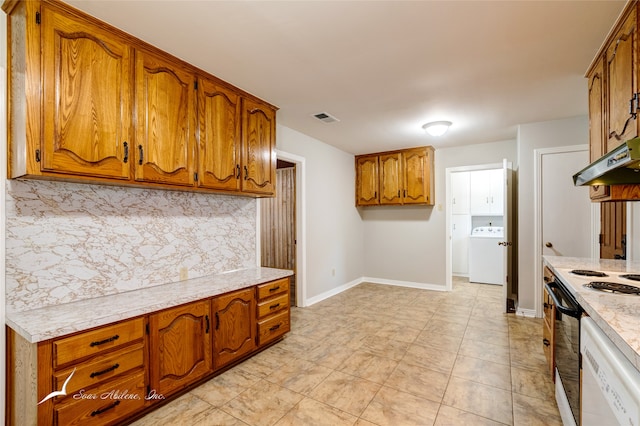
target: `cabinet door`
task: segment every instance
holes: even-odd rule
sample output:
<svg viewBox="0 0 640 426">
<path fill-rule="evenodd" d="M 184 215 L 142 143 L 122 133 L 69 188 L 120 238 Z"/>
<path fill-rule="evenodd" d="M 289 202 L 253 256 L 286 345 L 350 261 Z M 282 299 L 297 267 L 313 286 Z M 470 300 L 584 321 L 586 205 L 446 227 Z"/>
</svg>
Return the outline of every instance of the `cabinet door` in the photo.
<svg viewBox="0 0 640 426">
<path fill-rule="evenodd" d="M 151 388 L 157 394 L 168 395 L 213 372 L 212 361 L 210 325 L 210 301 L 206 300 L 155 313 L 149 316 L 150 340 L 150 382 Z"/>
<path fill-rule="evenodd" d="M 378 197 L 379 177 L 378 179 L 378 155 L 368 155 L 366 156 L 360 156 L 356 157 L 356 206 L 377 205 L 379 204 Z"/>
<path fill-rule="evenodd" d="M 456 172 L 450 174 L 451 180 L 452 204 L 451 206 L 453 215 L 469 214 L 470 186 L 469 172 Z"/>
<path fill-rule="evenodd" d="M 402 204 L 402 183 L 403 185 L 402 173 L 401 154 L 399 153 L 379 155 L 380 189 L 380 204 L 392 205 L 395 204 Z"/>
<path fill-rule="evenodd" d="M 487 170 L 490 184 L 490 211 L 492 215 L 501 216 L 504 214 L 504 188 L 506 184 L 504 181 L 504 174 L 503 169 L 493 169 L 491 170 Z"/>
<path fill-rule="evenodd" d="M 604 155 L 607 149 L 605 141 L 604 128 L 604 57 L 601 57 L 593 68 L 588 76 L 588 91 L 589 119 L 590 163 Z M 591 200 L 604 197 L 609 195 L 608 186 L 599 185 L 597 186 L 589 186 Z"/>
<path fill-rule="evenodd" d="M 129 180 L 131 167 L 129 162 L 132 136 L 132 47 L 108 32 L 42 5 L 43 96 L 44 100 L 43 116 L 42 171 Z"/>
<path fill-rule="evenodd" d="M 276 166 L 275 143 L 275 111 L 266 105 L 249 99 L 243 99 L 242 138 L 242 190 L 253 193 L 267 195 L 275 195 L 275 172 Z"/>
<path fill-rule="evenodd" d="M 191 70 L 183 68 L 180 64 L 171 62 L 168 58 L 161 57 L 139 49 L 136 53 L 136 73 L 137 133 L 135 152 L 136 180 L 140 181 L 189 186 L 194 185 L 195 115 L 195 77 Z"/>
<path fill-rule="evenodd" d="M 452 243 L 452 273 L 455 274 L 468 275 L 469 271 L 469 247 L 471 228 L 471 217 L 467 214 L 456 214 L 452 216 L 451 245 Z"/>
<path fill-rule="evenodd" d="M 240 148 L 241 144 L 240 133 L 240 99 L 238 95 L 227 88 L 212 81 L 204 79 L 199 79 L 198 90 L 199 149 L 198 186 L 215 189 L 239 191 L 240 187 L 241 168 L 240 161 Z"/>
<path fill-rule="evenodd" d="M 402 164 L 404 179 L 403 204 L 433 204 L 432 163 L 432 159 L 433 151 L 425 148 L 418 148 L 405 150 L 402 154 L 403 164 Z"/>
<path fill-rule="evenodd" d="M 637 90 L 636 69 L 637 56 L 636 33 L 636 15 L 635 8 L 625 20 L 621 28 L 616 34 L 606 52 L 607 86 L 607 106 L 606 110 L 607 138 L 607 153 L 625 141 L 638 135 L 636 120 L 632 119 L 629 110 L 629 104 Z"/>
<path fill-rule="evenodd" d="M 491 186 L 490 177 L 487 170 L 471 171 L 470 180 L 470 210 L 472 215 L 491 215 L 491 205 L 490 201 L 491 193 Z"/>
<path fill-rule="evenodd" d="M 255 291 L 253 287 L 214 298 L 212 304 L 215 317 L 214 336 L 214 368 L 218 368 L 244 356 L 254 350 L 256 346 L 256 314 Z"/>
</svg>

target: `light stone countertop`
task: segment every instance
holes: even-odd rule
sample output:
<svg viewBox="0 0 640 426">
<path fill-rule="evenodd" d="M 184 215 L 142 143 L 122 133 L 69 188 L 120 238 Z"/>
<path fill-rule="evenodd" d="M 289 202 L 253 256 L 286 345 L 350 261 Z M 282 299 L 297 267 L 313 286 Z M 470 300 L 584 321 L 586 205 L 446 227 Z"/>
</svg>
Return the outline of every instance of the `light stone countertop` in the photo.
<svg viewBox="0 0 640 426">
<path fill-rule="evenodd" d="M 107 296 L 103 296 L 69 303 L 20 312 L 6 313 L 6 324 L 32 344 L 72 333 L 139 316 L 186 303 L 211 297 L 232 291 L 268 282 L 293 275 L 293 271 L 270 268 L 250 268 L 140 289 Z"/>
<path fill-rule="evenodd" d="M 640 371 L 640 296 L 605 293 L 586 288 L 582 285 L 595 280 L 607 281 L 607 277 L 599 279 L 579 277 L 569 272 L 574 269 L 582 269 L 606 272 L 615 277 L 614 273 L 640 273 L 640 262 L 634 262 L 622 260 L 594 259 L 576 258 L 556 256 L 543 256 L 543 261 L 566 286 L 586 312 L 631 362 Z M 640 286 L 637 282 L 635 286 Z"/>
</svg>

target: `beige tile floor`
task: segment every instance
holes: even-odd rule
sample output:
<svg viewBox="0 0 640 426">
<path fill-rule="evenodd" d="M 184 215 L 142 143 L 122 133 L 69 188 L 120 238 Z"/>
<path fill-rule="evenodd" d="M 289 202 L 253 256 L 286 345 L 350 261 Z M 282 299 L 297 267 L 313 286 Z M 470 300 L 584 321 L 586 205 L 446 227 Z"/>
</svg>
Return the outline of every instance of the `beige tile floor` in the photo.
<svg viewBox="0 0 640 426">
<path fill-rule="evenodd" d="M 292 331 L 279 343 L 135 422 L 135 426 L 188 425 L 359 425 L 561 425 L 553 394 L 553 384 L 545 373 L 545 360 L 541 347 L 541 320 L 502 313 L 501 288 L 497 286 L 472 284 L 456 278 L 453 292 L 447 293 L 365 283 L 310 307 L 292 309 Z"/>
</svg>

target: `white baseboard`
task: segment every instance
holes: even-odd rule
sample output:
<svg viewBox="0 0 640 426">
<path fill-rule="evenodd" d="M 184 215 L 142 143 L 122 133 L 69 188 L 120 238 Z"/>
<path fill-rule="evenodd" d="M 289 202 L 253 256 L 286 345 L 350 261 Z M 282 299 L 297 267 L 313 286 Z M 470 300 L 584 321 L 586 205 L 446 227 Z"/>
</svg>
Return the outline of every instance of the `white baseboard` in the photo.
<svg viewBox="0 0 640 426">
<path fill-rule="evenodd" d="M 520 316 L 535 318 L 536 316 L 536 310 L 534 309 L 528 309 L 518 308 L 516 311 L 516 315 L 522 315 Z"/>
<path fill-rule="evenodd" d="M 440 291 L 446 291 L 445 286 L 425 283 L 419 283 L 413 282 L 392 280 L 368 277 L 361 277 L 357 279 L 345 284 L 313 297 L 306 299 L 303 306 L 306 307 L 310 306 L 343 292 L 362 283 L 368 283 L 388 285 L 407 287 L 429 290 Z"/>
</svg>

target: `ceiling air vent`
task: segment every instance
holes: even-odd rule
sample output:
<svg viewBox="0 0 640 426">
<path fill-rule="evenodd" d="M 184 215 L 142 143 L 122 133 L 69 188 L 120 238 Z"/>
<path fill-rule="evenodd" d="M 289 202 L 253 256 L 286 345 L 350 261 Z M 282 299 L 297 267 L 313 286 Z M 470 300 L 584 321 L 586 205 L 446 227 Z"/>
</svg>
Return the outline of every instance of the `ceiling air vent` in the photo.
<svg viewBox="0 0 640 426">
<path fill-rule="evenodd" d="M 330 123 L 340 121 L 340 120 L 333 116 L 325 112 L 321 112 L 319 113 L 313 114 L 313 118 L 314 117 L 319 120 L 326 123 Z"/>
</svg>

